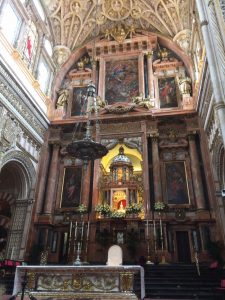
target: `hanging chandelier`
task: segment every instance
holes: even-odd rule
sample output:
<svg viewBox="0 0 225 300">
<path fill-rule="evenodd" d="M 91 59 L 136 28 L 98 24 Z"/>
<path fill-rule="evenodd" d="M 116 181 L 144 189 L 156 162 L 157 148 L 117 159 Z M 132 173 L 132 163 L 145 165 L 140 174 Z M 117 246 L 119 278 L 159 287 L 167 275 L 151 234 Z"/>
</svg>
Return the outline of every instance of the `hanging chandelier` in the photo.
<svg viewBox="0 0 225 300">
<path fill-rule="evenodd" d="M 88 118 L 86 131 L 85 136 L 82 140 L 73 141 L 69 144 L 67 145 L 66 150 L 68 154 L 72 157 L 80 159 L 84 161 L 84 164 L 86 164 L 91 160 L 95 160 L 100 158 L 104 156 L 108 153 L 108 149 L 103 145 L 91 139 L 90 127 L 91 123 L 90 118 L 90 111 L 88 111 Z M 98 116 L 96 104 L 96 88 L 94 83 L 90 82 L 87 89 L 87 98 L 88 104 L 90 103 L 94 104 L 96 119 L 96 125 L 98 121 Z M 96 131 L 98 127 L 99 126 L 96 126 Z M 90 106 L 89 104 L 88 107 Z"/>
</svg>

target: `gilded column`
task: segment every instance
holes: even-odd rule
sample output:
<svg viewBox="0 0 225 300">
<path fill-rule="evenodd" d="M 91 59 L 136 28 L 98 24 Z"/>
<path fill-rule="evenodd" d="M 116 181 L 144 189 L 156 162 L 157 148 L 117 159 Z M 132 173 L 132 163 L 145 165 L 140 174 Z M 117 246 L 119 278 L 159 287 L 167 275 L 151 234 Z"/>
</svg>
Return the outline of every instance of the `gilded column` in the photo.
<svg viewBox="0 0 225 300">
<path fill-rule="evenodd" d="M 58 144 L 53 144 L 53 148 L 51 161 L 49 169 L 49 173 L 47 187 L 45 202 L 44 213 L 47 214 L 51 214 L 53 207 L 53 203 L 55 202 L 55 198 L 56 192 L 55 194 L 56 188 L 56 184 L 58 171 L 58 167 L 59 155 L 60 145 Z"/>
<path fill-rule="evenodd" d="M 196 145 L 195 138 L 195 136 L 193 135 L 189 135 L 189 149 L 191 161 L 191 168 L 194 191 L 197 209 L 205 209 L 205 202 L 203 188 L 202 182 L 200 169 L 199 162 Z"/>
<path fill-rule="evenodd" d="M 148 74 L 148 85 L 149 89 L 148 92 L 151 99 L 155 98 L 154 97 L 154 79 L 152 63 L 152 54 L 153 56 L 152 52 L 148 52 L 147 54 L 147 58 Z"/>
<path fill-rule="evenodd" d="M 138 68 L 139 74 L 142 74 L 140 75 L 139 76 L 139 93 L 142 93 L 144 96 L 145 91 L 144 80 L 144 54 L 142 53 L 140 53 L 138 57 Z"/>
<path fill-rule="evenodd" d="M 158 145 L 158 134 L 152 134 L 154 135 L 150 135 L 152 143 L 152 152 L 153 170 L 154 188 L 155 202 L 162 202 L 162 189 L 161 185 L 160 166 L 159 154 Z"/>
</svg>

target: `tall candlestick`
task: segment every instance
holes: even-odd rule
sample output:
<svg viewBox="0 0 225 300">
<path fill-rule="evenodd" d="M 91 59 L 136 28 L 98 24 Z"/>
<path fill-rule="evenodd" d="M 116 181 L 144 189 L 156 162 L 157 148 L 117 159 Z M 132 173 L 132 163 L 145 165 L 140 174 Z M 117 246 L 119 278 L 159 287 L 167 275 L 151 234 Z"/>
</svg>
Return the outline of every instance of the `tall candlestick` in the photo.
<svg viewBox="0 0 225 300">
<path fill-rule="evenodd" d="M 82 221 L 81 234 L 81 243 L 83 240 L 84 226 L 84 221 Z"/>
<path fill-rule="evenodd" d="M 72 220 L 70 223 L 69 236 L 69 238 L 71 238 L 72 228 Z"/>
<path fill-rule="evenodd" d="M 14 247 L 12 247 L 11 256 L 11 260 L 13 260 L 14 252 Z"/>
<path fill-rule="evenodd" d="M 161 239 L 163 235 L 162 221 L 160 217 L 160 229 Z"/>
<path fill-rule="evenodd" d="M 149 235 L 149 229 L 148 224 L 149 226 L 148 222 L 148 218 L 146 222 L 147 230 L 147 238 Z"/>
<path fill-rule="evenodd" d="M 75 227 L 74 240 L 76 240 L 77 236 L 77 222 L 76 220 Z"/>
<path fill-rule="evenodd" d="M 155 220 L 153 220 L 153 229 L 154 237 L 156 237 L 156 231 Z"/>
<path fill-rule="evenodd" d="M 87 228 L 87 234 L 86 239 L 88 242 L 89 236 L 89 229 L 90 221 L 88 221 Z"/>
</svg>

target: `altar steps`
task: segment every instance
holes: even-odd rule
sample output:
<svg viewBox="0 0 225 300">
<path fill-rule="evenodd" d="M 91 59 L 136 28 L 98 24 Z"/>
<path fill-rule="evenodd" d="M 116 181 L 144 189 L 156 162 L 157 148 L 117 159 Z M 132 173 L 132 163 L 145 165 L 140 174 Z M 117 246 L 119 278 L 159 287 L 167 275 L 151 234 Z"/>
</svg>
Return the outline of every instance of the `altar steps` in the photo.
<svg viewBox="0 0 225 300">
<path fill-rule="evenodd" d="M 165 299 L 194 300 L 220 300 L 225 299 L 218 290 L 222 276 L 223 270 L 211 270 L 205 265 L 200 265 L 200 277 L 198 274 L 195 265 L 178 264 L 168 265 L 145 265 L 145 289 L 146 299 L 156 300 L 160 299 L 167 300 Z"/>
</svg>

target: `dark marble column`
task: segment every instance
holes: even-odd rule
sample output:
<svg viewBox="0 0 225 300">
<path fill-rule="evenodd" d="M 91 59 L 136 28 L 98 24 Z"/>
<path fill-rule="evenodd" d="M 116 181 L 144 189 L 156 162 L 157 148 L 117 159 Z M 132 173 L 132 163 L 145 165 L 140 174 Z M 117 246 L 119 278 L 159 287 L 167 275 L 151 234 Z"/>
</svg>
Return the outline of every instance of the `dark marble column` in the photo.
<svg viewBox="0 0 225 300">
<path fill-rule="evenodd" d="M 44 212 L 45 214 L 49 214 L 52 213 L 53 205 L 54 202 L 55 204 L 55 198 L 56 192 L 55 194 L 56 188 L 56 183 L 58 178 L 57 173 L 58 175 L 58 167 L 59 155 L 60 145 L 58 144 L 54 144 L 53 147 L 52 156 L 50 165 L 49 169 L 49 173 L 47 187 L 46 195 L 45 200 Z"/>
<path fill-rule="evenodd" d="M 155 202 L 162 202 L 162 189 L 161 185 L 160 166 L 159 154 L 158 145 L 158 137 L 157 135 L 153 135 L 152 137 L 151 135 L 152 145 L 152 151 L 153 169 L 154 188 L 155 200 Z"/>
<path fill-rule="evenodd" d="M 200 169 L 198 155 L 196 146 L 195 137 L 192 133 L 190 136 L 189 134 L 189 148 L 191 163 L 192 178 L 193 182 L 195 198 L 196 202 L 197 209 L 205 209 L 205 204 L 203 188 L 202 182 Z"/>
</svg>

